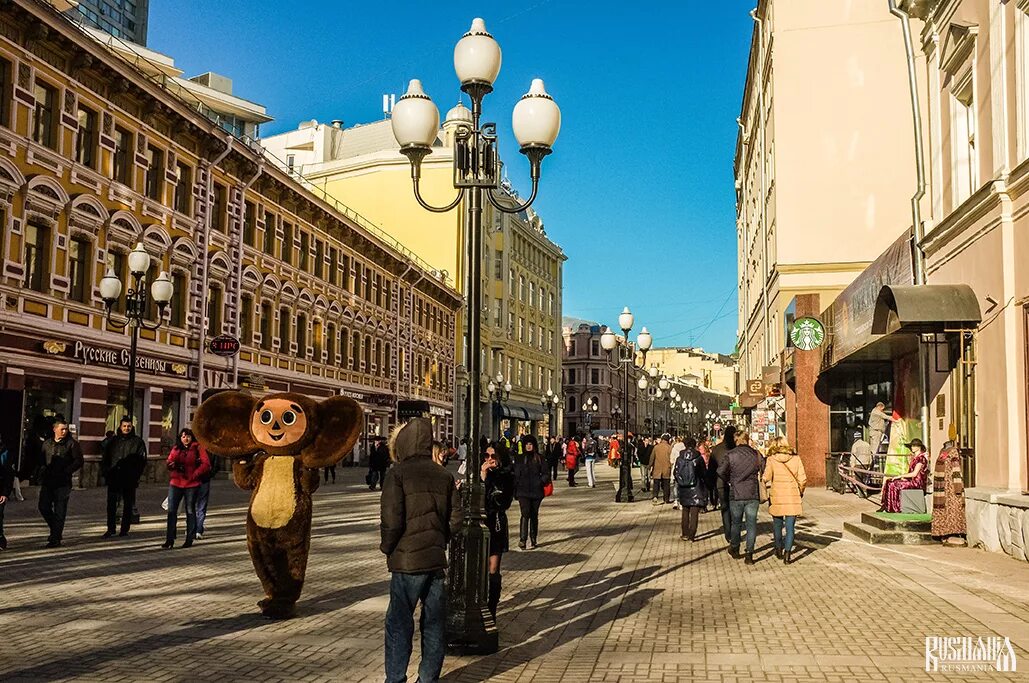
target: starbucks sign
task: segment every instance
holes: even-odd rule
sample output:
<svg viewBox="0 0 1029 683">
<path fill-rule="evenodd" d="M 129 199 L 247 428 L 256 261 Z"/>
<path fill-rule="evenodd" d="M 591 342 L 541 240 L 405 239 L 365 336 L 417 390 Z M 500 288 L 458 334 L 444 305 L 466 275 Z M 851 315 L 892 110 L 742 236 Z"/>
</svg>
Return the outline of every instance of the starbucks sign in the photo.
<svg viewBox="0 0 1029 683">
<path fill-rule="evenodd" d="M 812 350 L 820 346 L 824 342 L 825 334 L 824 327 L 820 321 L 811 317 L 802 317 L 795 320 L 790 331 L 790 337 L 793 344 L 796 348 L 807 351 Z"/>
</svg>

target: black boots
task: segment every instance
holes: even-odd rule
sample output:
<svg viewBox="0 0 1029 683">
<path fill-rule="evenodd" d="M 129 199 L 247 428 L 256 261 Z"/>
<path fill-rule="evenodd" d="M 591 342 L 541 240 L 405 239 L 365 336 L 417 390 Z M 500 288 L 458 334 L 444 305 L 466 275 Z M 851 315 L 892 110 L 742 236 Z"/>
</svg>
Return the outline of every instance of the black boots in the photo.
<svg viewBox="0 0 1029 683">
<path fill-rule="evenodd" d="M 495 620 L 500 597 L 502 584 L 502 578 L 501 574 L 488 574 L 488 598 L 487 602 L 489 611 Z"/>
<path fill-rule="evenodd" d="M 788 550 L 784 552 L 783 557 L 784 564 L 788 565 L 792 563 L 791 554 L 792 550 Z"/>
<path fill-rule="evenodd" d="M 747 552 L 745 558 L 745 564 L 747 565 L 751 565 L 755 564 L 755 563 L 752 552 Z"/>
<path fill-rule="evenodd" d="M 739 546 L 729 546 L 728 554 L 734 559 L 740 559 L 741 556 L 739 550 Z"/>
<path fill-rule="evenodd" d="M 784 552 L 782 548 L 776 546 L 775 551 L 775 557 L 778 559 L 783 559 L 783 556 Z"/>
</svg>

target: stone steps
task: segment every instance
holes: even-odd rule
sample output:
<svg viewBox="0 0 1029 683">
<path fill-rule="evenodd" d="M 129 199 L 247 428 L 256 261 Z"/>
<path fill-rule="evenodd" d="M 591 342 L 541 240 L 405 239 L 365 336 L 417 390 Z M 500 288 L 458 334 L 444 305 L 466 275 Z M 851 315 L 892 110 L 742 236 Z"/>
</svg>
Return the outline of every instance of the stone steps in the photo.
<svg viewBox="0 0 1029 683">
<path fill-rule="evenodd" d="M 897 520 L 875 513 L 862 513 L 860 521 L 844 522 L 844 531 L 864 542 L 872 544 L 911 545 L 922 545 L 935 543 L 931 535 L 931 522 L 923 520 Z"/>
</svg>

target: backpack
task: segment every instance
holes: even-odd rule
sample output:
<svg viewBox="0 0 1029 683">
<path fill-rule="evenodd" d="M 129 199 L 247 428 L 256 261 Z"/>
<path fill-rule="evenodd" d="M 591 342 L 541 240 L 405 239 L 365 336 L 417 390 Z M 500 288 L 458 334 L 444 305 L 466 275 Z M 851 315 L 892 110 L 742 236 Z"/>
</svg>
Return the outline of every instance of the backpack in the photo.
<svg viewBox="0 0 1029 683">
<path fill-rule="evenodd" d="M 586 455 L 591 456 L 595 455 L 597 447 L 595 440 L 590 439 L 585 442 L 585 451 Z"/>
<path fill-rule="evenodd" d="M 673 476 L 677 485 L 681 487 L 695 487 L 697 482 L 695 462 L 690 453 L 684 453 L 677 459 L 674 471 Z"/>
</svg>

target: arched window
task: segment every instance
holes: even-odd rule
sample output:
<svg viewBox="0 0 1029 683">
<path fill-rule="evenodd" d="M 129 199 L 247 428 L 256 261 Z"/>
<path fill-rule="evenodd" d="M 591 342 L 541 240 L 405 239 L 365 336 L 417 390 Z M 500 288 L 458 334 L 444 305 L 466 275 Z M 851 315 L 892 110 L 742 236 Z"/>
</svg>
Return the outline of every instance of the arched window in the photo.
<svg viewBox="0 0 1029 683">
<path fill-rule="evenodd" d="M 361 353 L 362 348 L 361 343 L 361 336 L 359 332 L 355 331 L 352 334 L 352 346 L 351 350 L 352 358 L 351 369 L 355 371 L 360 371 L 362 358 Z"/>
<path fill-rule="evenodd" d="M 288 308 L 282 307 L 279 312 L 279 329 L 278 333 L 279 343 L 279 349 L 280 353 L 290 353 L 290 317 Z"/>
<path fill-rule="evenodd" d="M 363 351 L 364 371 L 370 374 L 372 370 L 373 359 L 372 352 L 372 341 L 370 336 L 366 335 L 364 338 L 364 346 Z"/>
<path fill-rule="evenodd" d="M 322 321 L 316 319 L 312 324 L 312 335 L 313 357 L 314 362 L 322 363 L 323 339 L 323 325 Z"/>
<path fill-rule="evenodd" d="M 339 366 L 343 369 L 348 369 L 350 366 L 350 333 L 346 327 L 342 327 L 340 331 L 340 361 Z"/>
<path fill-rule="evenodd" d="M 566 410 L 570 413 L 574 413 L 578 412 L 579 407 L 576 395 L 569 395 L 567 399 L 567 406 Z"/>
<path fill-rule="evenodd" d="M 376 338 L 375 345 L 375 360 L 377 368 L 377 374 L 380 376 L 385 376 L 385 366 L 383 360 L 383 348 L 382 341 Z"/>
<path fill-rule="evenodd" d="M 308 359 L 307 338 L 307 316 L 304 314 L 299 314 L 296 319 L 296 331 L 297 353 L 297 357 L 303 359 Z"/>
<path fill-rule="evenodd" d="M 269 352 L 272 348 L 272 327 L 273 309 L 271 304 L 267 302 L 262 302 L 261 306 L 260 319 L 261 348 Z"/>
<path fill-rule="evenodd" d="M 388 375 L 392 370 L 392 349 L 391 344 L 387 342 L 385 346 L 383 362 L 385 368 L 384 373 Z"/>
<path fill-rule="evenodd" d="M 240 325 L 240 341 L 241 345 L 249 346 L 252 342 L 253 332 L 253 297 L 249 294 L 243 294 L 240 299 L 240 309 L 239 313 Z"/>
<path fill-rule="evenodd" d="M 331 366 L 336 366 L 336 359 L 337 335 L 335 323 L 327 323 L 326 328 L 326 357 L 324 362 Z"/>
</svg>

